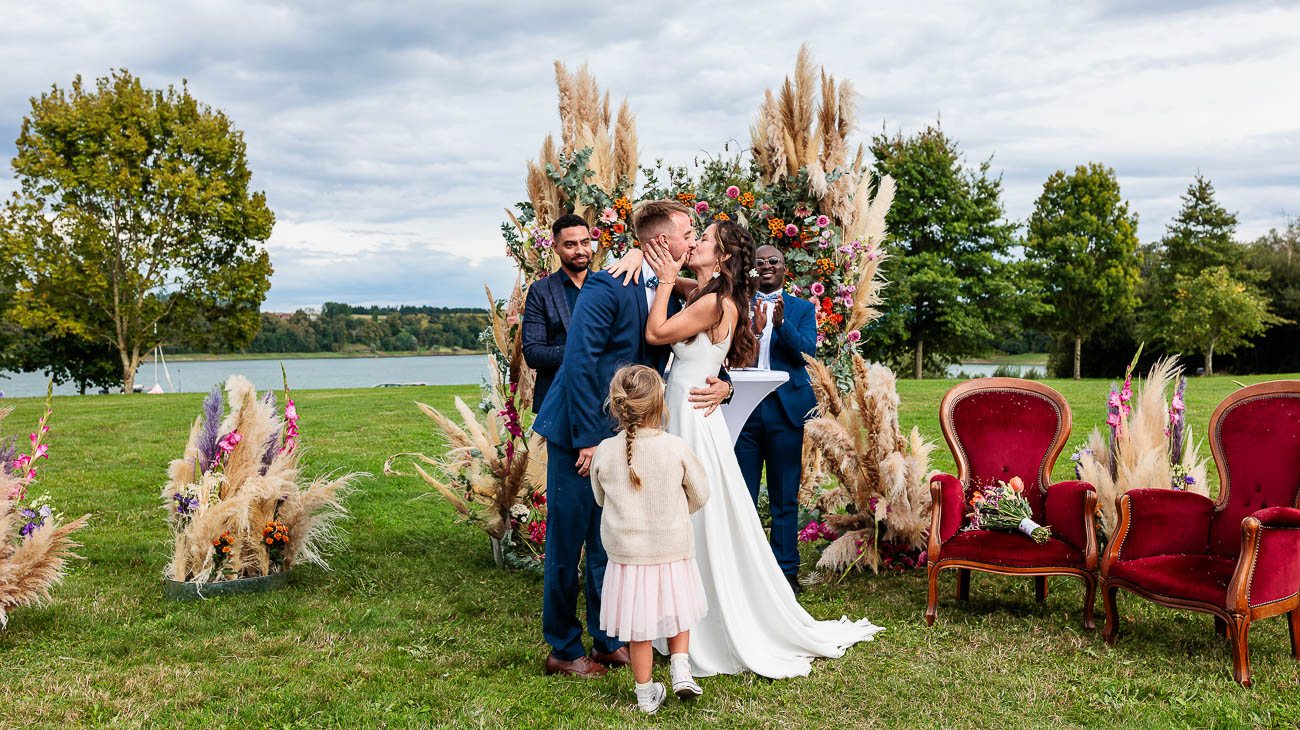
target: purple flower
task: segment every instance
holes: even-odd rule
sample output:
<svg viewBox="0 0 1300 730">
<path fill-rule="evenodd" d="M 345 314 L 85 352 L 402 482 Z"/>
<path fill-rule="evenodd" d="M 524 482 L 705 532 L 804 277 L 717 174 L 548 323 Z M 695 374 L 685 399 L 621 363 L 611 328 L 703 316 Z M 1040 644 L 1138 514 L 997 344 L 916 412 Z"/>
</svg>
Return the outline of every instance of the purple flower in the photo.
<svg viewBox="0 0 1300 730">
<path fill-rule="evenodd" d="M 202 411 L 203 424 L 198 444 L 199 467 L 203 471 L 208 471 L 213 467 L 218 457 L 218 448 L 219 430 L 223 412 L 220 386 L 214 386 L 203 402 Z"/>
</svg>

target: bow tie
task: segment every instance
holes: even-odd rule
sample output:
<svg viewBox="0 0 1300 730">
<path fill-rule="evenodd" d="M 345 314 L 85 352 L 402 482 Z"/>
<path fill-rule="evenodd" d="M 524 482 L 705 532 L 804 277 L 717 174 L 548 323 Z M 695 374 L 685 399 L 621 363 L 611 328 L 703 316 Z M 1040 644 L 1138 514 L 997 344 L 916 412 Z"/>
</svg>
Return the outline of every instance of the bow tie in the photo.
<svg viewBox="0 0 1300 730">
<path fill-rule="evenodd" d="M 782 293 L 779 291 L 769 293 L 765 293 L 759 292 L 755 297 L 761 301 L 766 302 L 775 303 L 781 300 Z"/>
<path fill-rule="evenodd" d="M 650 276 L 645 282 L 645 286 L 647 289 L 656 290 L 659 284 L 659 280 L 657 276 Z"/>
</svg>

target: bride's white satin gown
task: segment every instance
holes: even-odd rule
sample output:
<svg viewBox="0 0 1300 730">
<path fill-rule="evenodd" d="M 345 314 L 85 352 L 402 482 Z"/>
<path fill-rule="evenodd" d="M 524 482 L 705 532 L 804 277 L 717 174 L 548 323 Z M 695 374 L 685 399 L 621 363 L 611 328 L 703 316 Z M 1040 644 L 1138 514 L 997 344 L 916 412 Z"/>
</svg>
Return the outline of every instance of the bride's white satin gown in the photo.
<svg viewBox="0 0 1300 730">
<path fill-rule="evenodd" d="M 706 417 L 688 401 L 690 389 L 706 385 L 706 378 L 717 374 L 729 349 L 730 338 L 714 345 L 705 334 L 673 346 L 674 357 L 665 394 L 669 412 L 668 431 L 682 438 L 697 454 L 707 474 L 711 498 L 692 518 L 695 534 L 696 557 L 708 600 L 708 615 L 691 629 L 689 657 L 694 676 L 751 672 L 774 679 L 807 675 L 815 658 L 841 656 L 849 645 L 868 639 L 883 629 L 865 620 L 815 621 L 798 603 L 774 557 L 743 478 L 722 413 L 718 410 Z M 655 644 L 663 652 L 667 643 L 661 640 Z"/>
</svg>

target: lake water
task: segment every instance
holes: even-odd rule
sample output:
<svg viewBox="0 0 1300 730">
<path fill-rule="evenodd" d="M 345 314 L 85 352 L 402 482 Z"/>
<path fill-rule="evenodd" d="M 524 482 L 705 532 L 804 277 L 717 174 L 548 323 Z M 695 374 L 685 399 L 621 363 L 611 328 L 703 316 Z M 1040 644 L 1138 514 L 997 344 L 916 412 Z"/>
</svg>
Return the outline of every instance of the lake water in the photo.
<svg viewBox="0 0 1300 730">
<path fill-rule="evenodd" d="M 241 374 L 250 379 L 259 390 L 278 389 L 282 386 L 280 363 L 284 363 L 291 390 L 369 387 L 385 382 L 422 382 L 429 385 L 477 385 L 488 374 L 486 355 L 451 355 L 442 356 L 335 358 L 199 361 L 172 362 L 167 365 L 172 379 L 169 386 L 162 367 L 158 367 L 158 381 L 166 392 L 206 392 L 232 374 Z M 44 395 L 47 379 L 39 373 L 0 374 L 0 391 L 7 397 L 34 397 Z M 949 378 L 963 371 L 972 376 L 990 376 L 998 366 L 990 364 L 963 364 L 949 367 Z M 137 373 L 136 383 L 149 388 L 155 381 L 153 364 L 147 361 Z M 66 383 L 55 387 L 55 394 L 76 395 L 75 385 Z M 1041 373 L 1045 367 L 1039 366 L 1010 366 L 1019 372 L 1036 369 Z"/>
<path fill-rule="evenodd" d="M 170 387 L 161 364 L 157 370 L 158 381 L 166 392 L 206 392 L 232 374 L 241 374 L 250 379 L 259 390 L 280 389 L 283 384 L 280 366 L 283 362 L 291 390 L 369 387 L 386 382 L 420 382 L 430 385 L 478 384 L 488 373 L 486 355 L 450 355 L 440 356 L 337 358 L 320 358 L 168 362 L 171 378 Z M 40 373 L 0 374 L 0 391 L 7 397 L 44 396 L 48 379 Z M 136 383 L 150 389 L 155 382 L 154 365 L 147 361 L 137 372 Z M 77 392 L 74 384 L 66 383 L 54 389 L 57 395 L 73 395 Z"/>
</svg>

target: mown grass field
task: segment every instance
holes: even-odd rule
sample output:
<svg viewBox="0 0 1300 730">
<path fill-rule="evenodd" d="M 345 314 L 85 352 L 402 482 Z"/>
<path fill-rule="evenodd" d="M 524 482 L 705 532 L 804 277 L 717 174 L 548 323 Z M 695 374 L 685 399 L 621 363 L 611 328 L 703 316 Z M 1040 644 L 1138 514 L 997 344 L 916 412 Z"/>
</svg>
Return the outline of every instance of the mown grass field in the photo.
<svg viewBox="0 0 1300 730">
<path fill-rule="evenodd" d="M 1226 640 L 1215 636 L 1209 616 L 1170 611 L 1121 595 L 1122 634 L 1113 651 L 1079 622 L 1082 586 L 1054 578 L 1045 605 L 1034 603 L 1031 581 L 975 574 L 970 604 L 956 605 L 954 577 L 946 574 L 937 624 L 924 626 L 924 571 L 851 577 L 838 587 L 818 586 L 801 599 L 815 617 L 867 616 L 887 630 L 839 660 L 817 662 L 811 677 L 775 682 L 752 676 L 706 678 L 704 698 L 690 707 L 673 701 L 652 721 L 635 712 L 626 671 L 593 681 L 544 677 L 540 666 L 547 649 L 540 635 L 541 578 L 496 571 L 484 534 L 452 520 L 452 511 L 415 479 L 379 476 L 384 458 L 397 451 L 440 449 L 430 422 L 411 405 L 415 398 L 442 408 L 473 387 L 301 391 L 296 394 L 307 455 L 305 471 L 356 470 L 376 474 L 351 501 L 350 550 L 335 557 L 332 572 L 303 567 L 287 591 L 180 604 L 162 600 L 160 582 L 169 539 L 158 497 L 167 462 L 179 454 L 202 395 L 68 397 L 55 399 L 51 454 L 34 493 L 52 492 L 65 515 L 93 514 L 78 561 L 48 607 L 16 610 L 0 640 L 0 727 L 567 727 L 663 725 L 741 727 L 859 727 L 1294 726 L 1300 714 L 1300 662 L 1292 661 L 1283 618 L 1259 622 L 1251 633 L 1255 687 L 1245 691 L 1232 682 Z M 952 381 L 899 382 L 903 422 L 939 441 L 937 403 Z M 1050 381 L 1074 406 L 1075 442 L 1102 420 L 1106 381 Z M 1236 387 L 1227 377 L 1192 381 L 1188 399 L 1192 428 L 1203 437 L 1212 407 Z M 25 435 L 38 416 L 40 400 L 5 400 L 16 408 L 2 430 Z M 953 460 L 941 445 L 933 466 L 950 470 Z M 1057 477 L 1072 473 L 1063 459 Z"/>
</svg>

